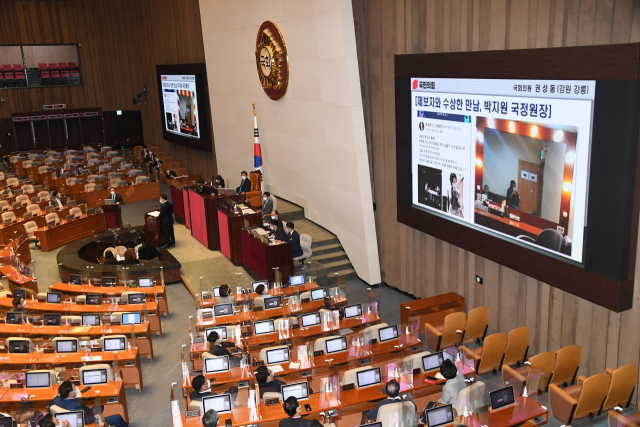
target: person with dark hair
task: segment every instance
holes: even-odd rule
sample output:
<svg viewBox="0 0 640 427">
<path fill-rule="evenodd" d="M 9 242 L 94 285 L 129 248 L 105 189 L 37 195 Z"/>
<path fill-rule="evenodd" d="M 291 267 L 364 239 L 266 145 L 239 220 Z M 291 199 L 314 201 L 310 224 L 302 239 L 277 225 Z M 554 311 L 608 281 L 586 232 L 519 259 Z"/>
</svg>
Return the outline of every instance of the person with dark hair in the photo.
<svg viewBox="0 0 640 427">
<path fill-rule="evenodd" d="M 114 255 L 112 251 L 109 251 L 105 253 L 105 259 L 103 265 L 117 265 L 118 263 L 118 261 Z"/>
<path fill-rule="evenodd" d="M 155 155 L 152 161 L 149 165 L 149 174 L 152 175 L 156 175 L 152 172 L 154 168 L 157 173 L 159 170 L 160 165 L 163 164 L 163 161 L 159 158 L 156 156 Z"/>
<path fill-rule="evenodd" d="M 442 396 L 437 402 L 429 402 L 425 410 L 421 415 L 421 419 L 426 425 L 426 410 L 438 406 L 450 404 L 455 405 L 457 401 L 459 393 L 466 387 L 464 375 L 458 372 L 457 368 L 451 360 L 446 359 L 440 367 L 440 373 L 447 380 L 442 389 Z"/>
<path fill-rule="evenodd" d="M 174 212 L 172 203 L 168 202 L 168 197 L 163 193 L 160 198 L 160 203 L 161 205 L 159 217 L 164 233 L 166 242 L 166 244 L 162 247 L 171 248 L 175 247 L 175 237 L 173 227 L 174 222 L 173 217 L 173 212 Z"/>
<path fill-rule="evenodd" d="M 485 196 L 486 196 L 487 199 L 490 199 L 489 191 L 489 187 L 488 185 L 484 185 L 484 187 L 482 195 Z"/>
<path fill-rule="evenodd" d="M 55 191 L 53 191 L 51 200 L 50 201 L 50 206 L 53 206 L 54 208 L 61 209 L 65 206 L 65 202 L 61 199 L 59 192 Z"/>
<path fill-rule="evenodd" d="M 296 397 L 291 396 L 284 401 L 283 406 L 285 413 L 291 418 L 284 419 L 279 422 L 279 427 L 324 427 L 318 420 L 308 420 L 301 417 L 302 408 L 298 402 Z"/>
<path fill-rule="evenodd" d="M 235 367 L 240 366 L 239 359 L 234 356 L 229 352 L 228 348 L 234 348 L 235 344 L 232 342 L 222 342 L 219 334 L 215 330 L 207 336 L 207 340 L 209 344 L 209 349 L 208 353 L 215 356 L 229 356 L 229 360 L 231 367 Z"/>
<path fill-rule="evenodd" d="M 282 228 L 284 231 L 284 226 L 283 222 L 279 217 L 279 212 L 276 210 L 275 209 L 272 216 L 272 220 L 276 220 L 277 222 L 277 226 L 278 228 Z"/>
<path fill-rule="evenodd" d="M 201 373 L 192 379 L 192 383 L 193 391 L 189 395 L 190 401 L 194 401 L 201 402 L 203 398 L 217 395 L 218 394 L 211 391 L 211 386 L 210 381 L 205 378 Z M 233 406 L 236 406 L 236 401 L 237 397 L 238 389 L 237 387 L 232 387 L 225 393 L 229 393 L 231 396 L 231 401 Z"/>
<path fill-rule="evenodd" d="M 460 200 L 461 196 L 460 192 L 457 188 L 458 177 L 455 173 L 451 173 L 450 176 L 451 191 L 450 198 L 450 213 L 453 215 L 462 217 L 462 204 Z"/>
<path fill-rule="evenodd" d="M 261 284 L 256 287 L 255 293 L 260 296 L 261 295 L 263 295 L 265 291 L 265 287 L 264 284 Z"/>
<path fill-rule="evenodd" d="M 256 370 L 255 377 L 259 386 L 260 398 L 263 398 L 264 393 L 269 392 L 275 392 L 280 393 L 282 385 L 287 385 L 283 381 L 274 379 L 273 374 L 266 366 L 262 365 Z"/>
<path fill-rule="evenodd" d="M 269 236 L 273 236 L 276 241 L 280 242 L 284 242 L 288 241 L 288 236 L 282 227 L 282 221 L 279 227 L 277 219 L 271 219 L 269 226 Z"/>
<path fill-rule="evenodd" d="M 77 411 L 82 410 L 84 414 L 84 419 L 85 425 L 95 423 L 95 416 L 92 410 L 84 404 L 78 396 L 80 393 L 79 389 L 72 384 L 70 380 L 65 380 L 58 388 L 58 396 L 54 397 L 53 404 L 62 408 L 68 411 Z M 120 414 L 110 416 L 104 417 L 105 423 L 110 426 L 123 427 L 127 427 L 127 424 Z"/>
<path fill-rule="evenodd" d="M 263 202 L 261 211 L 261 215 L 263 219 L 263 223 L 264 222 L 270 221 L 271 217 L 271 215 L 273 212 L 273 201 L 269 192 L 264 192 L 262 196 Z"/>
<path fill-rule="evenodd" d="M 323 300 L 323 304 L 319 309 L 319 310 L 336 311 L 339 313 L 339 318 L 341 321 L 344 317 L 343 311 L 340 308 L 334 301 L 332 297 L 328 296 L 325 296 Z"/>
<path fill-rule="evenodd" d="M 204 413 L 202 420 L 203 427 L 218 427 L 220 422 L 220 419 L 218 414 L 217 413 L 214 409 L 211 409 Z"/>
<path fill-rule="evenodd" d="M 250 180 L 246 171 L 242 171 L 241 176 L 242 178 L 240 186 L 236 188 L 236 193 L 239 194 L 245 193 L 251 191 L 251 184 Z"/>
<path fill-rule="evenodd" d="M 217 175 L 214 179 L 214 184 L 215 188 L 225 188 L 225 184 L 224 180 L 221 175 Z"/>
<path fill-rule="evenodd" d="M 387 399 L 379 402 L 376 407 L 369 411 L 363 411 L 362 416 L 361 424 L 365 424 L 365 417 L 372 421 L 376 421 L 379 409 L 383 406 L 389 404 L 398 403 L 403 401 L 412 402 L 414 407 L 414 411 L 417 412 L 417 408 L 415 404 L 412 400 L 410 396 L 406 395 L 404 397 L 400 395 L 400 384 L 394 379 L 393 379 L 386 383 L 386 393 L 389 397 Z"/>
<path fill-rule="evenodd" d="M 303 253 L 300 243 L 300 237 L 299 233 L 295 230 L 295 226 L 293 222 L 287 222 L 286 227 L 290 244 L 291 242 L 292 257 L 295 258 L 301 256 Z"/>
<path fill-rule="evenodd" d="M 520 200 L 519 195 L 516 189 L 516 182 L 513 180 L 511 180 L 510 185 L 507 191 L 506 196 L 506 204 L 510 207 L 516 209 L 518 209 L 519 203 Z"/>
<path fill-rule="evenodd" d="M 51 427 L 62 426 L 69 427 L 70 425 L 67 420 L 59 421 L 51 413 L 47 413 L 46 415 L 39 420 L 38 425 L 40 427 Z"/>
<path fill-rule="evenodd" d="M 31 320 L 32 319 L 32 315 L 31 311 L 30 311 L 25 308 L 26 306 L 26 302 L 24 298 L 14 297 L 12 300 L 13 309 L 12 307 L 9 311 L 11 313 L 22 313 L 23 315 L 23 319 L 28 316 Z"/>
<path fill-rule="evenodd" d="M 116 189 L 115 187 L 111 187 L 110 192 L 110 194 L 107 199 L 109 200 L 113 200 L 115 204 L 125 204 L 121 195 L 117 194 Z"/>
<path fill-rule="evenodd" d="M 170 180 L 176 177 L 177 177 L 177 173 L 173 170 L 166 170 L 164 171 L 165 177 L 169 180 Z"/>
<path fill-rule="evenodd" d="M 219 293 L 220 297 L 229 297 L 230 295 L 230 286 L 226 284 L 223 284 L 219 289 Z"/>
</svg>

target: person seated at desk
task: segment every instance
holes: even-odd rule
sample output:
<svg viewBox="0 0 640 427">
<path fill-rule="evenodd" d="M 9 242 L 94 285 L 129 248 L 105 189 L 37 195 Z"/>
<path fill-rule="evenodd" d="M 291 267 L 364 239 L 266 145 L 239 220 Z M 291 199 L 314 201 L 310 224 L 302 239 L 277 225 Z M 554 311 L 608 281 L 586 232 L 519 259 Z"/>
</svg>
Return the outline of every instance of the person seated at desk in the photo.
<svg viewBox="0 0 640 427">
<path fill-rule="evenodd" d="M 263 295 L 265 292 L 265 286 L 262 284 L 261 284 L 256 287 L 255 293 L 259 296 Z"/>
<path fill-rule="evenodd" d="M 304 255 L 300 244 L 300 237 L 299 233 L 295 230 L 295 226 L 293 222 L 287 222 L 286 227 L 288 236 L 288 240 L 291 244 L 292 258 L 294 258 Z"/>
<path fill-rule="evenodd" d="M 133 255 L 130 250 L 129 250 L 125 252 L 124 257 L 124 264 L 130 264 L 128 265 L 134 264 L 138 264 L 140 263 Z"/>
<path fill-rule="evenodd" d="M 50 206 L 52 206 L 57 209 L 61 209 L 65 206 L 65 202 L 61 199 L 60 194 L 56 191 L 52 192 L 52 197 L 50 201 Z"/>
<path fill-rule="evenodd" d="M 7 185 L 5 185 L 4 188 L 4 192 L 3 192 L 5 197 L 10 198 L 14 196 L 14 193 L 11 188 Z"/>
<path fill-rule="evenodd" d="M 269 237 L 273 236 L 276 241 L 284 242 L 288 242 L 288 236 L 284 230 L 282 226 L 282 222 L 280 220 L 280 225 L 278 225 L 278 220 L 272 219 L 269 226 Z"/>
<path fill-rule="evenodd" d="M 214 187 L 217 188 L 225 188 L 225 184 L 224 180 L 221 175 L 218 175 L 214 177 Z"/>
<path fill-rule="evenodd" d="M 121 195 L 117 194 L 116 189 L 115 187 L 111 187 L 110 191 L 110 195 L 108 196 L 107 200 L 114 200 L 114 203 L 117 204 L 124 204 L 124 202 Z"/>
<path fill-rule="evenodd" d="M 211 409 L 204 413 L 202 420 L 203 427 L 218 427 L 220 423 L 219 415 L 217 413 L 214 409 Z"/>
<path fill-rule="evenodd" d="M 30 311 L 25 308 L 26 306 L 26 302 L 24 298 L 14 297 L 12 300 L 13 309 L 12 307 L 9 311 L 9 312 L 14 313 L 22 313 L 28 316 L 32 316 L 31 311 Z"/>
<path fill-rule="evenodd" d="M 239 359 L 231 354 L 227 348 L 234 348 L 235 344 L 232 342 L 221 342 L 221 339 L 219 335 L 215 330 L 207 336 L 207 340 L 209 344 L 209 353 L 215 356 L 229 356 L 230 367 L 235 367 L 240 366 Z"/>
<path fill-rule="evenodd" d="M 516 190 L 516 184 L 514 180 L 512 180 L 511 179 L 510 186 L 507 191 L 506 196 L 506 204 L 510 207 L 516 209 L 518 209 L 520 199 L 519 196 L 518 192 Z"/>
<path fill-rule="evenodd" d="M 270 220 L 270 216 L 273 212 L 273 201 L 269 192 L 264 192 L 262 196 L 263 202 L 261 211 L 261 215 L 263 219 L 263 223 Z"/>
<path fill-rule="evenodd" d="M 144 163 L 148 163 L 152 162 L 152 161 L 155 156 L 152 152 L 151 150 L 148 150 L 146 154 L 143 158 Z"/>
<path fill-rule="evenodd" d="M 177 177 L 177 175 L 175 171 L 171 170 L 165 170 L 164 173 L 166 178 L 170 180 Z"/>
<path fill-rule="evenodd" d="M 335 303 L 332 297 L 328 296 L 325 296 L 323 300 L 323 306 L 320 307 L 319 310 L 336 311 L 340 312 L 339 313 L 339 320 L 345 319 L 344 318 L 344 316 L 343 311 L 340 306 L 340 305 Z"/>
<path fill-rule="evenodd" d="M 455 405 L 457 401 L 459 393 L 466 387 L 464 375 L 458 372 L 457 368 L 451 360 L 447 359 L 442 364 L 440 367 L 440 373 L 447 380 L 442 389 L 442 396 L 437 402 L 429 402 L 424 412 L 422 413 L 421 418 L 422 422 L 426 424 L 426 410 L 438 406 L 446 405 L 450 404 Z"/>
<path fill-rule="evenodd" d="M 62 408 L 68 411 L 75 411 L 82 410 L 84 414 L 84 419 L 85 425 L 90 424 L 95 422 L 95 416 L 92 409 L 86 406 L 77 395 L 80 394 L 79 389 L 72 384 L 70 380 L 65 380 L 58 388 L 58 396 L 54 397 L 53 404 Z M 113 415 L 104 417 L 105 423 L 110 426 L 123 427 L 127 427 L 127 424 L 120 414 Z"/>
<path fill-rule="evenodd" d="M 482 195 L 486 197 L 487 200 L 490 200 L 489 189 L 488 185 L 485 185 L 484 188 Z"/>
<path fill-rule="evenodd" d="M 302 408 L 298 402 L 296 396 L 289 396 L 283 404 L 284 411 L 290 417 L 279 422 L 279 427 L 324 427 L 318 420 L 308 420 L 301 417 Z M 324 426 L 334 426 L 334 424 L 325 423 Z"/>
<path fill-rule="evenodd" d="M 38 426 L 41 427 L 52 427 L 61 426 L 70 427 L 69 421 L 65 420 L 61 421 L 63 422 L 58 421 L 51 413 L 48 413 L 38 421 Z"/>
<path fill-rule="evenodd" d="M 143 242 L 138 250 L 138 260 L 149 261 L 160 256 L 160 252 L 155 248 L 153 247 L 149 247 L 145 246 Z"/>
<path fill-rule="evenodd" d="M 259 387 L 260 398 L 263 398 L 264 393 L 269 392 L 275 392 L 280 393 L 282 385 L 287 385 L 283 381 L 274 379 L 273 373 L 266 366 L 262 365 L 255 371 L 255 377 L 258 383 Z"/>
<path fill-rule="evenodd" d="M 204 375 L 200 374 L 193 378 L 192 383 L 193 391 L 189 395 L 190 401 L 202 402 L 203 398 L 217 395 L 218 394 L 211 391 L 211 386 L 210 381 L 205 378 Z M 229 389 L 226 393 L 230 393 L 233 407 L 238 406 L 236 401 L 237 399 L 238 388 L 234 386 Z"/>
<path fill-rule="evenodd" d="M 117 265 L 118 263 L 118 261 L 114 255 L 112 251 L 108 251 L 105 255 L 105 259 L 103 265 Z"/>
<path fill-rule="evenodd" d="M 240 186 L 236 188 L 236 193 L 239 194 L 245 193 L 251 191 L 251 183 L 249 179 L 248 180 L 248 175 L 246 171 L 242 171 L 241 174 L 242 179 L 241 182 Z"/>
<path fill-rule="evenodd" d="M 55 169 L 55 174 L 56 178 L 61 178 L 65 172 L 64 167 L 65 166 L 60 166 L 60 167 Z"/>
<path fill-rule="evenodd" d="M 380 407 L 384 406 L 384 405 L 396 403 L 404 401 L 411 401 L 414 407 L 414 411 L 417 412 L 417 408 L 415 404 L 412 400 L 410 396 L 406 395 L 404 397 L 400 396 L 400 385 L 394 378 L 387 383 L 385 388 L 388 398 L 385 400 L 379 402 L 376 407 L 369 411 L 363 411 L 362 416 L 361 424 L 365 424 L 365 417 L 372 421 L 376 421 Z"/>
<path fill-rule="evenodd" d="M 276 210 L 275 210 L 272 216 L 272 220 L 276 220 L 277 222 L 277 226 L 284 229 L 284 226 L 282 221 L 279 217 L 279 212 Z"/>
<path fill-rule="evenodd" d="M 149 173 L 152 174 L 153 174 L 154 167 L 157 173 L 159 170 L 160 165 L 163 164 L 163 161 L 161 160 L 156 156 L 155 155 L 152 161 L 149 166 Z"/>
</svg>

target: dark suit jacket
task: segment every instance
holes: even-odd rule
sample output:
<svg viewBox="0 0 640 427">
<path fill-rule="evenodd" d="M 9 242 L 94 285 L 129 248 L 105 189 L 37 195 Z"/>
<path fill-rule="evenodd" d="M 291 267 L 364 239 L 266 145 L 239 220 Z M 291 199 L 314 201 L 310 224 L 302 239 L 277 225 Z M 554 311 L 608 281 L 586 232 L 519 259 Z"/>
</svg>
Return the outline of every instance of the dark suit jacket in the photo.
<svg viewBox="0 0 640 427">
<path fill-rule="evenodd" d="M 292 253 L 292 257 L 295 258 L 300 256 L 304 254 L 303 253 L 300 243 L 300 237 L 299 233 L 295 230 L 289 235 L 289 240 L 291 244 Z"/>
<path fill-rule="evenodd" d="M 288 236 L 282 227 L 283 226 L 279 226 L 275 231 L 270 231 L 269 235 L 274 235 L 276 240 L 282 241 L 284 242 L 288 241 Z"/>
<path fill-rule="evenodd" d="M 144 162 L 147 163 L 152 161 L 152 157 L 151 156 L 147 154 L 144 158 Z"/>
<path fill-rule="evenodd" d="M 242 181 L 240 186 L 236 188 L 236 191 L 238 194 L 247 192 L 251 191 L 251 182 L 248 176 L 244 181 Z"/>
<path fill-rule="evenodd" d="M 260 384 L 259 387 L 260 394 L 260 398 L 263 398 L 264 393 L 269 392 L 273 392 L 280 393 L 281 391 L 281 386 L 286 385 L 286 383 L 282 381 L 275 379 L 273 380 L 268 382 L 264 384 Z"/>
<path fill-rule="evenodd" d="M 58 206 L 55 202 L 55 198 L 52 198 L 50 201 L 50 206 L 58 207 Z M 62 206 L 66 206 L 66 205 L 63 199 L 61 198 L 57 200 L 61 203 Z"/>
<path fill-rule="evenodd" d="M 165 201 L 161 206 L 160 211 L 159 218 L 162 223 L 166 222 L 171 224 L 174 223 L 172 213 L 173 215 L 174 209 L 173 211 L 173 206 L 169 201 Z"/>
<path fill-rule="evenodd" d="M 234 347 L 233 343 L 222 343 L 222 345 L 216 345 L 210 344 L 209 347 L 209 353 L 216 356 L 223 356 L 227 355 L 231 357 L 231 353 L 227 350 L 225 344 L 231 344 L 231 347 Z"/>
<path fill-rule="evenodd" d="M 214 185 L 218 188 L 225 188 L 225 183 L 223 178 L 220 182 Z"/>
<path fill-rule="evenodd" d="M 115 203 L 125 204 L 121 196 L 117 192 L 115 195 Z M 107 199 L 111 199 L 113 198 L 111 194 L 108 195 Z"/>
<path fill-rule="evenodd" d="M 284 229 L 284 225 L 282 220 L 278 217 L 277 222 L 277 227 L 280 228 Z M 273 216 L 272 219 L 274 219 Z"/>
<path fill-rule="evenodd" d="M 76 398 L 68 399 L 63 399 L 58 395 L 53 399 L 53 404 L 69 411 L 76 411 L 81 410 L 84 412 L 85 424 L 90 424 L 95 422 L 95 417 L 92 409 L 86 406 L 80 399 Z"/>
<path fill-rule="evenodd" d="M 290 418 L 284 419 L 279 422 L 279 427 L 324 427 L 318 420 L 308 420 L 301 417 L 299 418 Z"/>
</svg>

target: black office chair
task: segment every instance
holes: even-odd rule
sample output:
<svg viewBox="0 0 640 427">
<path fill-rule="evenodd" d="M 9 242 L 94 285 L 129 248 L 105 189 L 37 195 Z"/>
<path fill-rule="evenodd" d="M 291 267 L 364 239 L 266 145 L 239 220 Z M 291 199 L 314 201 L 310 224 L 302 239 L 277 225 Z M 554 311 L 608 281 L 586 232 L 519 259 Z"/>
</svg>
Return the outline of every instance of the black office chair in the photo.
<svg viewBox="0 0 640 427">
<path fill-rule="evenodd" d="M 553 250 L 559 252 L 561 252 L 563 241 L 563 237 L 561 233 L 554 229 L 546 229 L 541 231 L 538 235 L 535 240 L 530 237 L 525 235 L 521 235 L 517 236 L 517 240 L 518 239 L 534 243 L 545 248 Z"/>
</svg>

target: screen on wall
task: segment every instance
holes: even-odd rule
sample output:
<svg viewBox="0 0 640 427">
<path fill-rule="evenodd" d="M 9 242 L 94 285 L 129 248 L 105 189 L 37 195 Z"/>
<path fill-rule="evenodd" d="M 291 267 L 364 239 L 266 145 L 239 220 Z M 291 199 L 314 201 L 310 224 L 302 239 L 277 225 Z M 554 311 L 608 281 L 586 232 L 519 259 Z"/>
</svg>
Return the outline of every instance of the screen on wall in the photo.
<svg viewBox="0 0 640 427">
<path fill-rule="evenodd" d="M 156 66 L 158 84 L 159 102 L 163 135 L 165 140 L 203 151 L 211 151 L 213 146 L 213 139 L 210 127 L 210 114 L 206 68 L 206 64 L 173 64 Z"/>
<path fill-rule="evenodd" d="M 595 81 L 514 80 L 478 79 L 411 78 L 411 114 L 412 202 L 413 206 L 478 229 L 540 249 L 556 256 L 582 263 L 587 198 L 593 102 L 596 89 Z"/>
</svg>

